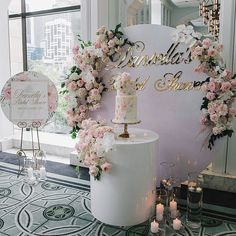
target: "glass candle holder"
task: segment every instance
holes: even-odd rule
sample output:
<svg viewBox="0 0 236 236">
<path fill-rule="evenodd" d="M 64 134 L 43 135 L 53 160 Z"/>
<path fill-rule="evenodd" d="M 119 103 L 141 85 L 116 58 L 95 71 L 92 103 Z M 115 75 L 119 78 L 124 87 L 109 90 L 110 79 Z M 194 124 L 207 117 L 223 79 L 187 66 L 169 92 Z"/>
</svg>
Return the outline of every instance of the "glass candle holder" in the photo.
<svg viewBox="0 0 236 236">
<path fill-rule="evenodd" d="M 201 216 L 202 210 L 202 205 L 203 193 L 200 181 L 199 180 L 199 174 L 195 172 L 190 172 L 192 173 L 188 173 L 188 182 L 187 201 L 187 205 L 186 222 L 189 227 L 195 229 L 200 227 L 201 226 L 201 222 L 202 214 Z"/>
</svg>

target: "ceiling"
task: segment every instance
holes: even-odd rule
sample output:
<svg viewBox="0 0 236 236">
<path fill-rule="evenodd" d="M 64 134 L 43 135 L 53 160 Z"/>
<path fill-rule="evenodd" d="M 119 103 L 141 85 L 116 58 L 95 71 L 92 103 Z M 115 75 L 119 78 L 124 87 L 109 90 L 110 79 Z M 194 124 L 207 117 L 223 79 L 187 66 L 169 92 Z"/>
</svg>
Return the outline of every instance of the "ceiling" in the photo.
<svg viewBox="0 0 236 236">
<path fill-rule="evenodd" d="M 195 7 L 199 6 L 199 0 L 171 0 L 175 6 L 176 5 L 178 7 Z"/>
</svg>

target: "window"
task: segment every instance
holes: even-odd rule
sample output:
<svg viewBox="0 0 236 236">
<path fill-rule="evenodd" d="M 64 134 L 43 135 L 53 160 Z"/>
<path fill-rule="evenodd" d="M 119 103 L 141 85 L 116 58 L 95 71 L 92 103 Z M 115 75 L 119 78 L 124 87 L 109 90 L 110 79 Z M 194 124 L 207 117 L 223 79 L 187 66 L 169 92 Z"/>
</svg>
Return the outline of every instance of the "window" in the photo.
<svg viewBox="0 0 236 236">
<path fill-rule="evenodd" d="M 73 64 L 72 47 L 77 39 L 77 35 L 81 33 L 81 11 L 80 0 L 13 0 L 9 7 L 10 54 L 11 54 L 11 75 L 27 70 L 40 72 L 48 76 L 55 84 L 59 92 L 61 83 L 64 79 L 70 68 Z M 63 96 L 59 94 L 59 101 L 58 108 L 56 113 L 46 126 L 42 128 L 42 131 L 61 133 L 66 133 L 70 130 L 67 125 L 65 114 L 66 114 L 66 102 Z"/>
</svg>

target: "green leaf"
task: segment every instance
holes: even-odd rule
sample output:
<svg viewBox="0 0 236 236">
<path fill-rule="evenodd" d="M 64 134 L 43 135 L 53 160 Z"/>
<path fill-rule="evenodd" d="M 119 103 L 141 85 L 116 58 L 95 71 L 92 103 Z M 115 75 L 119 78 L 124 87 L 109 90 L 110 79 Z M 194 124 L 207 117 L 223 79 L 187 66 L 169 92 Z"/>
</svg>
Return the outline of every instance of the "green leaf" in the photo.
<svg viewBox="0 0 236 236">
<path fill-rule="evenodd" d="M 62 82 L 61 84 L 61 88 L 64 88 L 65 86 L 65 82 Z"/>
<path fill-rule="evenodd" d="M 117 25 L 115 29 L 115 33 L 118 33 L 119 31 L 120 26 L 121 28 L 121 23 Z"/>
</svg>

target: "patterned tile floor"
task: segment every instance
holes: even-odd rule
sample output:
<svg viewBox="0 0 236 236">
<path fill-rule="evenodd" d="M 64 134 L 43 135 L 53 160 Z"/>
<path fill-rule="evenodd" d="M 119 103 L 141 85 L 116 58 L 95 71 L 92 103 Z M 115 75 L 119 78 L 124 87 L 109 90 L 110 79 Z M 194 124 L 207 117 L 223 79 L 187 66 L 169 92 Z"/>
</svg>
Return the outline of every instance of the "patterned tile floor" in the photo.
<svg viewBox="0 0 236 236">
<path fill-rule="evenodd" d="M 116 227 L 106 225 L 96 220 L 90 213 L 90 197 L 89 188 L 79 183 L 69 183 L 67 180 L 60 183 L 51 177 L 47 182 L 40 183 L 36 186 L 30 186 L 24 182 L 24 177 L 17 178 L 16 173 L 13 169 L 4 168 L 0 166 L 0 236 L 77 236 L 127 236 L 154 235 L 149 232 L 149 223 L 147 222 L 137 226 L 129 227 Z M 214 223 L 214 227 L 203 227 L 197 231 L 192 231 L 185 226 L 179 233 L 174 232 L 167 226 L 166 235 L 175 236 L 173 235 L 208 236 L 221 236 L 236 235 L 236 224 L 208 219 Z"/>
</svg>

